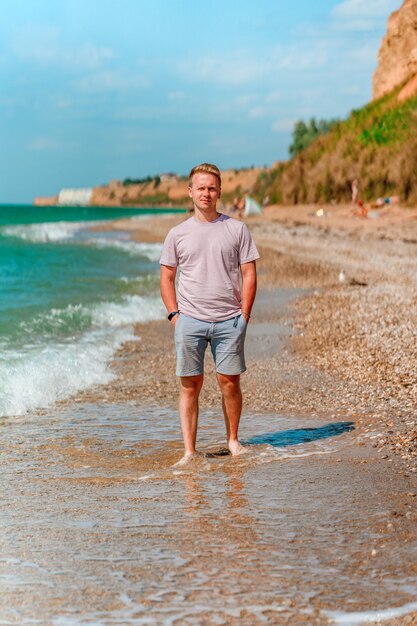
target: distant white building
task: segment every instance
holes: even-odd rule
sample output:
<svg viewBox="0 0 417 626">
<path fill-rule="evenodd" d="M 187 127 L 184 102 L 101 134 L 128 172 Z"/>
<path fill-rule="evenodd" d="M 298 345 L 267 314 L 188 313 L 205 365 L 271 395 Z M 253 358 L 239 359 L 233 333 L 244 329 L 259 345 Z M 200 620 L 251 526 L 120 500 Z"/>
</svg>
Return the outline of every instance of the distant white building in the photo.
<svg viewBox="0 0 417 626">
<path fill-rule="evenodd" d="M 160 178 L 161 182 L 177 180 L 178 177 L 176 173 L 170 172 L 166 172 L 168 173 L 162 173 L 160 174 Z"/>
<path fill-rule="evenodd" d="M 93 190 L 92 188 L 85 188 L 73 189 L 67 188 L 69 189 L 63 189 L 59 192 L 58 199 L 58 205 L 69 206 L 86 206 L 90 204 L 92 196 Z"/>
</svg>

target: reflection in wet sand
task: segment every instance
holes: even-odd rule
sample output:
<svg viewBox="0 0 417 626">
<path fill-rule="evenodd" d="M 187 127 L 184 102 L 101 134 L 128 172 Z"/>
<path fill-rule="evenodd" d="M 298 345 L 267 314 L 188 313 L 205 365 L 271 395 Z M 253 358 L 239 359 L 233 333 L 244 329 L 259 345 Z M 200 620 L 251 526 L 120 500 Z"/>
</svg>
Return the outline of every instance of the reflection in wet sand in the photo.
<svg viewBox="0 0 417 626">
<path fill-rule="evenodd" d="M 403 493 L 392 493 L 389 476 L 381 475 L 379 463 L 365 447 L 350 446 L 359 435 L 351 422 L 331 422 L 328 416 L 313 420 L 256 414 L 243 422 L 242 435 L 251 453 L 237 458 L 222 453 L 222 422 L 216 413 L 202 414 L 201 449 L 209 453 L 198 467 L 172 469 L 182 450 L 175 414 L 158 408 L 139 411 L 135 405 L 70 406 L 61 413 L 7 422 L 2 431 L 2 481 L 7 487 L 0 515 L 2 546 L 0 562 L 0 616 L 3 624 L 82 625 L 144 624 L 148 625 L 281 624 L 328 624 L 330 616 L 409 605 L 417 587 L 415 519 L 410 498 Z"/>
</svg>

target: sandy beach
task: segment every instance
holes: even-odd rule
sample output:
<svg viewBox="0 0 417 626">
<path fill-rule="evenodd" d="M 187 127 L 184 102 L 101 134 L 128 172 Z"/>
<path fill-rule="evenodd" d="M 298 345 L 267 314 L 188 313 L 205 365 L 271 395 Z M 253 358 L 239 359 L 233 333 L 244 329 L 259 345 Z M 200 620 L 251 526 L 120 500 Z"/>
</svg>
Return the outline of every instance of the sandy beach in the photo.
<svg viewBox="0 0 417 626">
<path fill-rule="evenodd" d="M 270 207 L 261 218 L 248 218 L 247 222 L 263 256 L 258 264 L 260 295 L 251 324 L 255 350 L 248 373 L 243 379 L 246 406 L 250 409 L 297 411 L 301 413 L 321 410 L 363 413 L 370 427 L 375 419 L 387 425 L 379 448 L 384 454 L 399 453 L 413 471 L 417 471 L 417 429 L 414 414 L 417 398 L 417 210 L 395 207 L 366 220 L 352 217 L 350 205 L 342 206 Z M 114 365 L 119 377 L 105 392 L 107 399 L 143 399 L 147 397 L 166 403 L 176 398 L 176 381 L 172 374 L 174 370 L 174 355 L 170 327 L 161 321 L 136 327 L 136 334 L 147 340 L 125 345 Z M 140 222 L 140 226 L 122 220 L 109 227 L 130 229 L 133 240 L 148 242 L 162 241 L 169 228 L 185 218 L 178 216 Z M 211 384 L 214 376 L 208 376 L 202 403 L 212 407 L 218 401 L 216 386 Z M 277 289 L 293 294 L 290 305 L 282 312 L 273 305 L 274 293 Z M 284 343 L 274 336 L 273 327 L 264 329 L 267 324 L 281 323 L 286 329 Z M 264 342 L 260 336 L 260 328 L 264 333 Z"/>
<path fill-rule="evenodd" d="M 248 372 L 242 377 L 245 405 L 240 435 L 253 449 L 239 460 L 221 454 L 224 438 L 219 396 L 210 359 L 206 361 L 207 377 L 201 400 L 200 448 L 209 454 L 199 466 L 179 472 L 171 469 L 182 450 L 176 407 L 177 389 L 172 329 L 165 320 L 136 325 L 136 340 L 122 346 L 112 365 L 117 378 L 110 384 L 92 389 L 31 420 L 6 420 L 2 473 L 8 489 L 1 515 L 5 531 L 0 574 L 2 582 L 1 623 L 69 625 L 92 624 L 245 624 L 372 624 L 408 625 L 417 624 L 417 590 L 416 547 L 417 455 L 416 396 L 417 210 L 400 209 L 366 220 L 351 217 L 349 206 L 303 207 L 269 207 L 263 216 L 247 220 L 261 253 L 258 297 L 248 331 L 247 350 Z M 121 220 L 108 227 L 128 231 L 137 242 L 159 242 L 184 215 L 137 221 Z"/>
</svg>

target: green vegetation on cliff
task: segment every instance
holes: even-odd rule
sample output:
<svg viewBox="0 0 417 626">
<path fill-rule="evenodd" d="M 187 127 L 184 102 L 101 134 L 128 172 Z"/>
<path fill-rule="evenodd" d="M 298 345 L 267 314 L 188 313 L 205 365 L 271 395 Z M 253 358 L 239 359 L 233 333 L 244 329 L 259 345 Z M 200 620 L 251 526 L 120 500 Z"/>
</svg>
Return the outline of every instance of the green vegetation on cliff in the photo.
<svg viewBox="0 0 417 626">
<path fill-rule="evenodd" d="M 144 178 L 133 179 L 129 178 L 124 179 L 122 184 L 125 186 L 132 185 L 140 185 L 153 182 L 154 186 L 154 189 L 158 187 L 161 181 L 160 177 L 161 176 L 158 175 L 154 176 L 148 176 Z"/>
<path fill-rule="evenodd" d="M 359 181 L 360 196 L 364 201 L 396 194 L 405 202 L 417 202 L 417 96 L 400 103 L 397 98 L 401 86 L 384 97 L 352 112 L 347 120 L 333 123 L 327 132 L 318 134 L 317 138 L 305 148 L 300 150 L 290 161 L 281 163 L 269 170 L 261 173 L 255 187 L 255 194 L 259 197 L 269 196 L 270 202 L 290 204 L 349 200 L 351 196 L 351 183 L 356 177 Z"/>
<path fill-rule="evenodd" d="M 332 120 L 325 120 L 323 119 L 318 121 L 313 116 L 307 124 L 302 120 L 300 120 L 295 123 L 292 135 L 294 139 L 289 147 L 289 153 L 292 158 L 305 149 L 315 141 L 319 135 L 329 132 L 329 131 L 339 120 L 336 119 Z"/>
</svg>

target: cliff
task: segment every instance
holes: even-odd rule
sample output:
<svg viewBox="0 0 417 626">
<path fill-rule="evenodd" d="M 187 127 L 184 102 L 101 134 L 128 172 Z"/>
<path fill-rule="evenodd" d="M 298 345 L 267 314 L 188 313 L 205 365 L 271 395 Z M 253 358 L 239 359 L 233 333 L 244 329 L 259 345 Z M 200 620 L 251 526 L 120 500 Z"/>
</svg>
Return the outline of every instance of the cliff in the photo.
<svg viewBox="0 0 417 626">
<path fill-rule="evenodd" d="M 129 180 L 123 181 L 115 180 L 106 185 L 98 186 L 93 188 L 90 202 L 91 206 L 125 207 L 150 206 L 161 206 L 165 207 L 176 206 L 187 207 L 190 202 L 187 192 L 187 178 L 174 175 L 166 176 L 149 177 L 141 182 L 137 182 Z M 235 196 L 251 193 L 260 174 L 265 168 L 244 168 L 233 170 L 222 170 L 222 200 L 226 203 L 231 202 Z M 57 204 L 59 196 L 55 196 L 51 198 L 36 198 L 33 204 L 42 205 Z"/>
<path fill-rule="evenodd" d="M 188 206 L 190 202 L 187 192 L 188 178 L 172 175 L 168 177 L 157 176 L 145 181 L 138 183 L 123 181 L 112 181 L 107 185 L 94 188 L 91 204 L 98 206 Z M 222 198 L 225 203 L 232 200 L 234 196 L 251 192 L 260 173 L 260 168 L 247 168 L 236 170 L 222 170 Z"/>
<path fill-rule="evenodd" d="M 405 86 L 399 94 L 399 101 L 403 100 L 417 92 L 417 0 L 404 0 L 401 8 L 390 15 L 387 32 L 382 41 L 378 57 L 378 65 L 373 78 L 373 99 L 377 100 L 401 84 Z"/>
<path fill-rule="evenodd" d="M 309 146 L 290 161 L 278 165 L 267 172 L 262 173 L 255 187 L 255 197 L 261 198 L 267 195 L 273 203 L 293 204 L 351 200 L 351 183 L 355 178 L 359 179 L 360 198 L 365 201 L 393 195 L 409 203 L 417 203 L 417 94 L 399 102 L 400 86 L 382 98 L 352 112 L 347 120 L 338 123 L 326 134 L 321 135 Z"/>
<path fill-rule="evenodd" d="M 58 204 L 58 195 L 54 196 L 48 197 L 36 197 L 33 201 L 33 205 L 36 206 L 54 206 Z"/>
<path fill-rule="evenodd" d="M 379 197 L 399 196 L 402 201 L 414 204 L 417 200 L 417 0 L 405 0 L 400 8 L 391 15 L 388 21 L 388 28 L 381 45 L 378 58 L 378 66 L 373 78 L 373 101 L 360 109 L 354 110 L 346 120 L 335 124 L 327 134 L 322 134 L 310 145 L 288 162 L 278 164 L 260 176 L 255 187 L 255 194 L 260 198 L 268 195 L 271 202 L 287 204 L 344 201 L 351 199 L 351 187 L 353 179 L 358 179 L 360 198 L 365 201 L 375 200 Z"/>
</svg>

